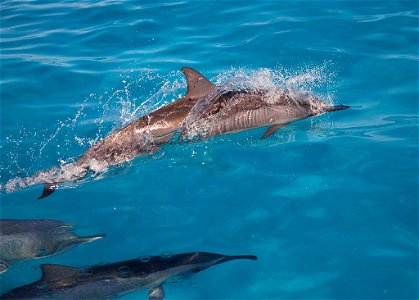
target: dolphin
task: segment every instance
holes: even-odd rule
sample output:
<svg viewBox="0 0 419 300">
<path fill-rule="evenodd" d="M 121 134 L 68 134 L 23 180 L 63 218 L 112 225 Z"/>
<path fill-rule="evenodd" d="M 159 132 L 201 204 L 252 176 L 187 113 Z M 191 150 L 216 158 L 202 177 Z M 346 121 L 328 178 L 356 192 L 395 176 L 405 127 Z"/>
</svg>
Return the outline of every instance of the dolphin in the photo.
<svg viewBox="0 0 419 300">
<path fill-rule="evenodd" d="M 0 273 L 7 271 L 10 267 L 13 261 L 28 259 L 36 259 L 58 254 L 67 250 L 78 244 L 91 242 L 105 237 L 105 234 L 81 237 L 72 232 L 74 225 L 62 221 L 37 219 L 29 220 L 16 220 L 0 219 Z"/>
<path fill-rule="evenodd" d="M 181 69 L 187 79 L 187 92 L 183 97 L 142 117 L 123 127 L 113 132 L 90 148 L 76 161 L 61 167 L 39 172 L 31 177 L 22 178 L 9 184 L 13 186 L 17 185 L 23 187 L 39 183 L 44 183 L 43 193 L 38 199 L 44 198 L 52 194 L 62 182 L 76 181 L 91 173 L 96 174 L 101 170 L 129 161 L 138 156 L 153 153 L 169 142 L 182 142 L 190 140 L 209 138 L 217 135 L 231 133 L 253 128 L 264 127 L 269 127 L 262 138 L 266 138 L 281 128 L 292 122 L 325 113 L 350 108 L 342 105 L 336 106 L 326 104 L 314 96 L 306 97 L 293 97 L 289 93 L 280 91 L 274 92 L 266 90 L 237 88 L 228 84 L 217 86 L 212 83 L 199 72 L 189 67 L 185 67 Z"/>
<path fill-rule="evenodd" d="M 220 254 L 201 252 L 193 252 L 166 256 L 160 256 L 146 257 L 108 264 L 82 268 L 76 268 L 67 266 L 48 264 L 41 265 L 42 277 L 39 281 L 17 288 L 3 295 L 1 299 L 39 299 L 47 297 L 54 299 L 106 299 L 121 296 L 142 289 L 148 290 L 149 300 L 161 300 L 164 296 L 164 283 L 171 277 L 196 273 L 218 264 L 237 259 L 245 259 L 256 260 L 257 256 L 249 255 L 228 256 Z"/>
</svg>

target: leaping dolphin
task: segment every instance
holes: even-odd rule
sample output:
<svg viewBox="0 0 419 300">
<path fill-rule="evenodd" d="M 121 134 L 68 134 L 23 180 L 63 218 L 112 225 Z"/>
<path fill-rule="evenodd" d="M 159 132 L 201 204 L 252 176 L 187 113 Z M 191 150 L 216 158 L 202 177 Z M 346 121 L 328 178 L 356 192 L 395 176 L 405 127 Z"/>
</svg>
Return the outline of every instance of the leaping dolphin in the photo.
<svg viewBox="0 0 419 300">
<path fill-rule="evenodd" d="M 72 232 L 74 225 L 62 221 L 37 219 L 27 220 L 12 220 L 2 219 L 0 222 L 0 273 L 7 271 L 10 267 L 13 261 L 28 259 L 34 259 L 41 258 L 61 253 L 81 243 L 88 243 L 103 238 L 105 234 L 81 237 Z"/>
<path fill-rule="evenodd" d="M 162 256 L 145 257 L 121 262 L 84 268 L 77 268 L 59 265 L 46 264 L 41 265 L 42 277 L 39 281 L 14 289 L 0 298 L 3 299 L 42 299 L 47 297 L 54 299 L 107 299 L 120 296 L 142 289 L 148 290 L 149 300 L 161 300 L 164 296 L 163 285 L 170 277 L 196 273 L 218 264 L 237 259 L 245 259 L 256 260 L 257 256 L 249 255 L 229 256 L 220 254 L 201 252 L 193 252 L 173 255 L 168 257 Z"/>
<path fill-rule="evenodd" d="M 277 130 L 292 122 L 325 113 L 349 108 L 349 106 L 338 106 L 328 105 L 313 96 L 308 98 L 293 98 L 288 93 L 278 91 L 272 95 L 272 91 L 249 89 L 238 89 L 227 85 L 216 86 L 201 74 L 192 68 L 184 67 L 182 71 L 187 79 L 187 92 L 183 97 L 166 106 L 160 108 L 115 131 L 88 149 L 78 161 L 61 167 L 39 172 L 31 177 L 21 178 L 13 184 L 25 187 L 39 183 L 44 183 L 44 190 L 39 199 L 51 195 L 62 182 L 79 180 L 89 172 L 107 168 L 133 159 L 138 156 L 152 153 L 160 149 L 162 145 L 170 141 L 174 137 L 179 136 L 179 141 L 212 137 L 217 135 L 235 132 L 247 129 L 269 126 L 262 138 L 270 136 Z"/>
</svg>

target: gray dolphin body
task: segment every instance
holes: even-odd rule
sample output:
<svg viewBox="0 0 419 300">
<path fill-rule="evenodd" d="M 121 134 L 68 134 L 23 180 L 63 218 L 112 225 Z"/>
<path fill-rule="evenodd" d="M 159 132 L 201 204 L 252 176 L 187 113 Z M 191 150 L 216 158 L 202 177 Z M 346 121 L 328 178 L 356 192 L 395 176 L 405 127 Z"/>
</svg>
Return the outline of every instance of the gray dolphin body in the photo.
<svg viewBox="0 0 419 300">
<path fill-rule="evenodd" d="M 319 115 L 327 112 L 331 112 L 349 108 L 349 106 L 340 105 L 338 106 L 329 105 L 312 96 L 303 98 L 294 98 L 286 93 L 282 93 L 272 94 L 271 91 L 256 90 L 227 90 L 219 89 L 214 91 L 198 102 L 191 112 L 182 128 L 181 133 L 183 137 L 197 137 L 200 139 L 213 137 L 218 135 L 237 132 L 248 129 L 263 127 L 269 127 L 261 138 L 265 138 L 271 135 L 281 128 L 292 122 Z"/>
<path fill-rule="evenodd" d="M 74 225 L 60 221 L 35 219 L 33 220 L 8 220 L 4 219 L 0 221 L 0 273 L 5 272 L 11 265 L 13 261 L 28 259 L 35 259 L 58 254 L 77 245 L 77 244 L 91 242 L 104 237 L 104 234 L 99 235 L 80 237 L 71 231 Z"/>
<path fill-rule="evenodd" d="M 141 289 L 149 290 L 149 300 L 161 300 L 164 296 L 163 284 L 172 276 L 182 275 L 199 272 L 217 264 L 232 260 L 241 259 L 257 260 L 256 256 L 249 255 L 233 256 L 202 252 L 194 252 L 174 255 L 168 257 L 156 256 L 145 259 L 136 259 L 104 265 L 85 268 L 76 268 L 58 265 L 41 265 L 42 271 L 42 278 L 38 281 L 28 285 L 17 288 L 2 296 L 2 299 L 41 299 L 47 297 L 54 299 L 101 299 L 119 296 Z"/>
<path fill-rule="evenodd" d="M 257 127 L 270 126 L 263 137 L 268 137 L 277 130 L 291 122 L 333 111 L 345 109 L 349 106 L 334 106 L 328 105 L 313 96 L 306 99 L 295 99 L 286 93 L 279 91 L 272 96 L 272 91 L 248 90 L 222 87 L 217 87 L 197 71 L 186 67 L 181 70 L 185 74 L 187 81 L 187 92 L 185 96 L 172 103 L 136 120 L 122 128 L 115 131 L 88 149 L 78 161 L 58 168 L 40 172 L 29 178 L 31 183 L 23 182 L 22 186 L 27 186 L 39 183 L 44 183 L 44 191 L 39 198 L 43 198 L 52 194 L 60 183 L 67 181 L 74 181 L 84 177 L 88 172 L 122 163 L 131 160 L 136 157 L 157 151 L 164 144 L 171 140 L 177 132 L 181 138 L 199 137 L 200 139 Z"/>
</svg>

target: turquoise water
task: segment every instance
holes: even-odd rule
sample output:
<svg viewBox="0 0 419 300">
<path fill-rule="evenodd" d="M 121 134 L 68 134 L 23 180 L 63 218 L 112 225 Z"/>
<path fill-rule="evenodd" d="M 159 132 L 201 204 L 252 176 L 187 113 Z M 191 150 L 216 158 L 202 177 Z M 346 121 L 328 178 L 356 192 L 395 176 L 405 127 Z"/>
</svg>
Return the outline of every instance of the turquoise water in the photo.
<svg viewBox="0 0 419 300">
<path fill-rule="evenodd" d="M 1 184 L 1 218 L 51 218 L 75 223 L 79 234 L 107 233 L 106 239 L 77 247 L 58 256 L 19 263 L 1 277 L 1 292 L 38 279 L 40 275 L 39 262 L 83 266 L 169 252 L 209 251 L 230 254 L 256 254 L 259 261 L 238 261 L 220 265 L 166 287 L 167 299 L 308 299 L 416 299 L 418 294 L 418 5 L 416 1 L 292 1 L 235 2 L 203 1 L 199 2 L 87 1 L 1 1 Z M 176 99 L 185 92 L 185 82 L 179 68 L 185 66 L 193 67 L 217 83 L 238 75 L 265 86 L 275 83 L 310 92 L 330 102 L 350 105 L 352 109 L 292 123 L 267 139 L 261 140 L 262 128 L 214 138 L 201 142 L 167 146 L 161 151 L 110 171 L 101 179 L 62 189 L 44 200 L 36 200 L 42 189 L 40 185 L 10 193 L 5 192 L 4 184 L 17 176 L 24 176 L 76 159 L 95 141 L 136 118 Z M 146 299 L 146 292 L 140 291 L 123 299 Z"/>
</svg>

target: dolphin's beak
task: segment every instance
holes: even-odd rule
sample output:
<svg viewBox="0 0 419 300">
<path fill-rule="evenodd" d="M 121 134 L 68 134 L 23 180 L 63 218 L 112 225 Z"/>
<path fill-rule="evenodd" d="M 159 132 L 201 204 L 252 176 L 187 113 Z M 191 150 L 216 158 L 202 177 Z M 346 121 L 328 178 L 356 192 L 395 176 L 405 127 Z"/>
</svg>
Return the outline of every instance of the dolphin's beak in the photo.
<svg viewBox="0 0 419 300">
<path fill-rule="evenodd" d="M 80 243 L 89 243 L 103 238 L 107 236 L 105 234 L 101 234 L 99 235 L 88 236 L 82 237 L 77 237 L 75 240 L 75 242 Z"/>
<path fill-rule="evenodd" d="M 257 260 L 257 256 L 251 255 L 239 255 L 235 256 L 227 256 L 223 257 L 220 261 L 217 262 L 217 264 L 233 260 L 241 259 L 256 260 Z"/>
<path fill-rule="evenodd" d="M 331 107 L 326 109 L 326 112 L 332 112 L 336 111 L 343 110 L 350 108 L 350 106 L 342 105 L 338 105 L 336 106 L 331 106 Z"/>
</svg>

